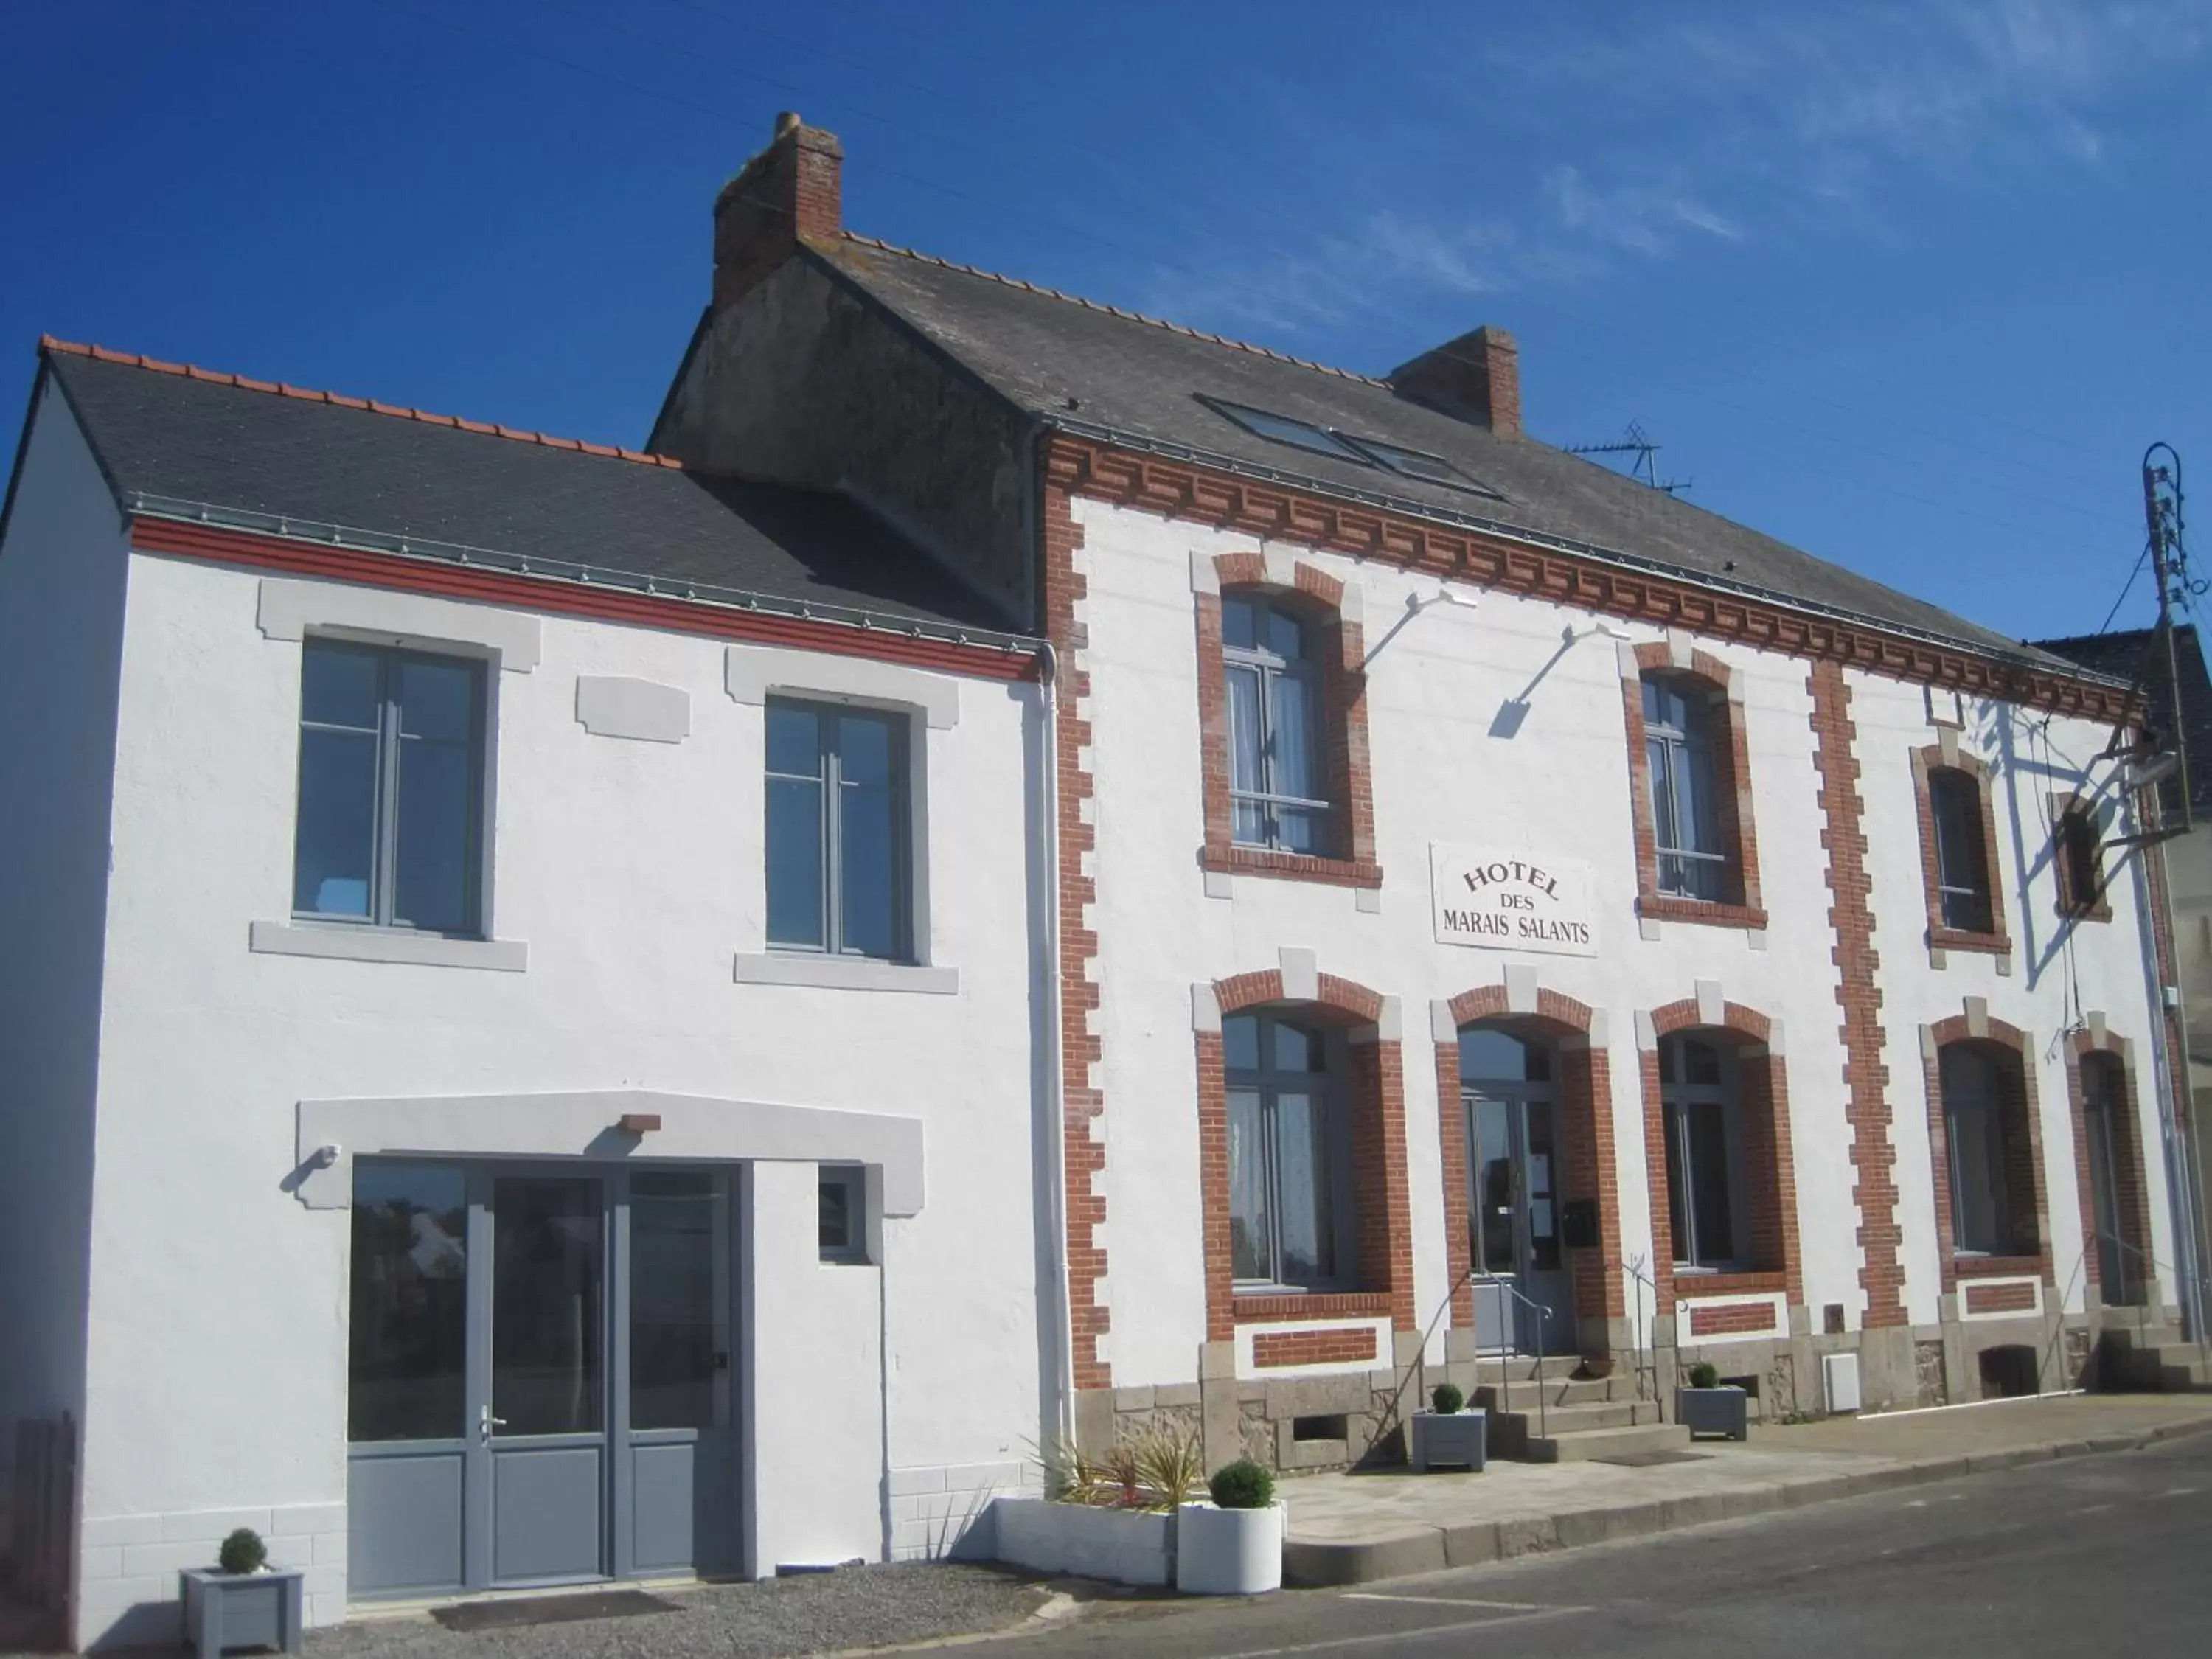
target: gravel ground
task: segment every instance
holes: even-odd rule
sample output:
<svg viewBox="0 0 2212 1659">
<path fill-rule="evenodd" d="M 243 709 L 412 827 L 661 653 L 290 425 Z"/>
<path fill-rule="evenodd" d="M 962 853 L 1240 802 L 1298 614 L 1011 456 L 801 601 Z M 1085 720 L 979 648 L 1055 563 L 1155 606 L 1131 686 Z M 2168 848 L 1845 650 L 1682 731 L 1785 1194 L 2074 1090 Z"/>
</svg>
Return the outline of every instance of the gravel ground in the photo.
<svg viewBox="0 0 2212 1659">
<path fill-rule="evenodd" d="M 463 1633 L 449 1632 L 424 1613 L 367 1619 L 307 1633 L 306 1659 L 775 1659 L 998 1631 L 1017 1625 L 1043 1605 L 1048 1593 L 1033 1582 L 995 1569 L 963 1565 L 918 1563 L 845 1568 L 834 1572 L 762 1582 L 652 1591 L 678 1606 L 676 1612 Z"/>
</svg>

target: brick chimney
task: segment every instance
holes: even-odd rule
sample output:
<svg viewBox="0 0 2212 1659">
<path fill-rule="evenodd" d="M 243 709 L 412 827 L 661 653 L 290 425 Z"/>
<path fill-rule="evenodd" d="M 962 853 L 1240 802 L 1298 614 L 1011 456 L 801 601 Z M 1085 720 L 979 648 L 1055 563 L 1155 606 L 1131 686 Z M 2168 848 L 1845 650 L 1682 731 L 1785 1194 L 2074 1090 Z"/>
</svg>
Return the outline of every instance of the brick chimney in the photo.
<svg viewBox="0 0 2212 1659">
<path fill-rule="evenodd" d="M 713 307 L 717 312 L 763 280 L 805 240 L 834 240 L 842 229 L 841 185 L 842 148 L 835 133 L 805 126 L 797 112 L 783 112 L 776 117 L 771 143 L 719 192 L 714 207 Z"/>
<path fill-rule="evenodd" d="M 1387 379 L 1396 395 L 1452 416 L 1486 426 L 1498 435 L 1518 435 L 1521 427 L 1517 346 L 1511 333 L 1486 325 L 1413 359 L 1393 371 Z"/>
</svg>

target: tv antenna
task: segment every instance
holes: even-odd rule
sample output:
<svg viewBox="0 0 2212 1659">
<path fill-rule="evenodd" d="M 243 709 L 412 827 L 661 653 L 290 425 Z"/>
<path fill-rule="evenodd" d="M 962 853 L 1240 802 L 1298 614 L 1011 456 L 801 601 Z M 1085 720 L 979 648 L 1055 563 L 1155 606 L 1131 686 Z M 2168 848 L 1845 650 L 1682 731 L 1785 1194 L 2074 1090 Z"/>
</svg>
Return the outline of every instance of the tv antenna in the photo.
<svg viewBox="0 0 2212 1659">
<path fill-rule="evenodd" d="M 1628 475 L 1654 489 L 1670 495 L 1693 488 L 1693 481 L 1686 479 L 1659 479 L 1655 459 L 1661 447 L 1650 439 L 1639 422 L 1631 421 L 1626 427 L 1623 438 L 1611 442 L 1567 447 L 1566 453 L 1581 455 L 1633 455 L 1635 459 L 1629 464 Z"/>
</svg>

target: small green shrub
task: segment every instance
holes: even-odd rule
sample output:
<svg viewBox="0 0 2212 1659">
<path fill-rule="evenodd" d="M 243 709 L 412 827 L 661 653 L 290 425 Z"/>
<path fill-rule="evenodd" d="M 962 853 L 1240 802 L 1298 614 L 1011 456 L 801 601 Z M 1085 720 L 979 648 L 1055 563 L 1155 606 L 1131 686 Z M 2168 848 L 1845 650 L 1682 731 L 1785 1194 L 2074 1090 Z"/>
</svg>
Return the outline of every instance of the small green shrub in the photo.
<svg viewBox="0 0 2212 1659">
<path fill-rule="evenodd" d="M 1455 1384 L 1447 1382 L 1437 1385 L 1431 1390 L 1431 1401 L 1434 1411 L 1439 1414 L 1452 1414 L 1459 1413 L 1466 1404 L 1464 1392 Z"/>
<path fill-rule="evenodd" d="M 1715 1365 L 1709 1362 L 1701 1361 L 1692 1364 L 1688 1370 L 1688 1384 L 1691 1388 L 1703 1389 L 1717 1388 L 1720 1384 L 1719 1374 Z"/>
<path fill-rule="evenodd" d="M 1209 1484 L 1210 1495 L 1216 1506 L 1223 1510 L 1267 1508 L 1274 1499 L 1274 1476 L 1269 1469 L 1249 1458 L 1241 1458 L 1216 1471 Z"/>
<path fill-rule="evenodd" d="M 235 1576 L 258 1572 L 266 1563 L 267 1553 L 264 1540 L 250 1528 L 239 1528 L 229 1534 L 219 1547 L 217 1564 L 221 1571 Z"/>
</svg>

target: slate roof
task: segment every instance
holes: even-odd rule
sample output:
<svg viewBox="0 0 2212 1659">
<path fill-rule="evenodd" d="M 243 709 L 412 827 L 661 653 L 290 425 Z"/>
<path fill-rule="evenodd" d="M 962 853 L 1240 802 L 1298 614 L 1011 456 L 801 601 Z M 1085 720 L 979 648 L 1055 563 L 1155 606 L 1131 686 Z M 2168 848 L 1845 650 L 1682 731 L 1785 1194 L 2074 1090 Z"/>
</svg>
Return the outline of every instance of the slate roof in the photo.
<svg viewBox="0 0 2212 1659">
<path fill-rule="evenodd" d="M 2018 641 L 1529 436 L 1505 437 L 1399 398 L 1383 380 L 1312 363 L 903 250 L 848 232 L 839 244 L 808 244 L 809 249 L 1011 401 L 1049 424 L 1092 428 L 1231 459 L 1334 489 L 1394 497 L 1413 511 L 1483 520 L 1660 564 L 1714 583 L 1771 594 L 2020 659 L 2039 655 Z M 1201 393 L 1443 457 L 1504 496 L 1504 501 L 1270 441 L 1253 434 L 1199 401 Z"/>
<path fill-rule="evenodd" d="M 661 458 L 528 434 L 49 342 L 41 353 L 82 425 L 111 487 L 145 495 L 593 567 L 597 569 L 958 628 L 1006 630 L 1011 621 L 883 522 L 842 495 L 698 473 Z"/>
<path fill-rule="evenodd" d="M 2142 679 L 2146 719 L 2162 733 L 2171 703 L 2164 653 L 2157 648 L 2155 630 L 2142 629 L 2036 641 L 2038 647 L 2094 672 L 2124 680 Z M 2193 808 L 2200 813 L 2212 809 L 2212 686 L 2195 625 L 2185 624 L 2175 627 L 2175 657 L 2181 692 L 2183 738 L 2188 762 Z"/>
</svg>

